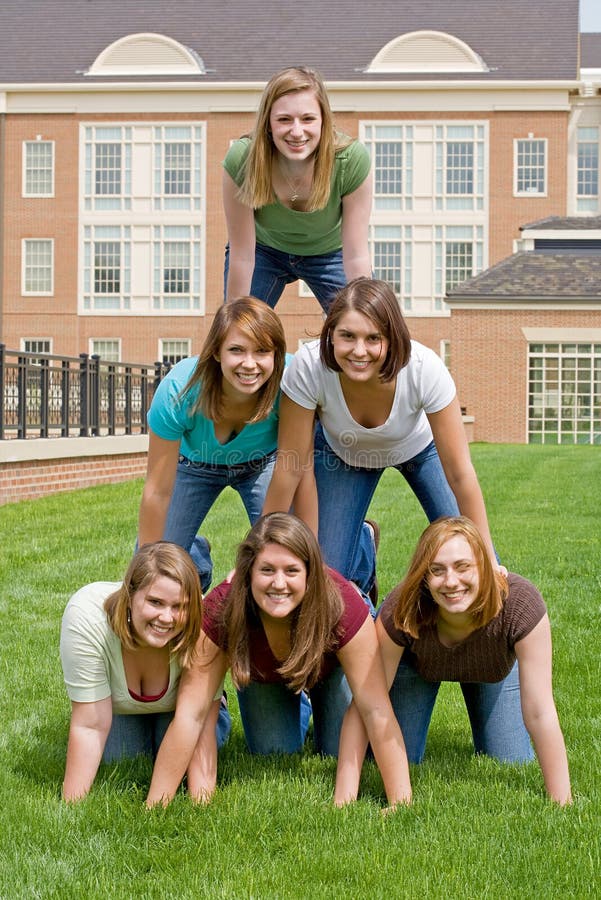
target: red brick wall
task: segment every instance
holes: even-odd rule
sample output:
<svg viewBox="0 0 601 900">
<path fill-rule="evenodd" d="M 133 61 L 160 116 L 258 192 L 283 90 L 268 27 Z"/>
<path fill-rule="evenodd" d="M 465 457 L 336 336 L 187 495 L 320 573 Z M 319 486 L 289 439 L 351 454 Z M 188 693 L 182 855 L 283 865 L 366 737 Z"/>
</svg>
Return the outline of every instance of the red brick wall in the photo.
<svg viewBox="0 0 601 900">
<path fill-rule="evenodd" d="M 144 476 L 146 472 L 146 453 L 73 457 L 48 460 L 32 460 L 0 463 L 0 505 L 28 499 L 35 499 L 51 493 L 69 491 L 104 484 L 113 484 Z"/>
</svg>

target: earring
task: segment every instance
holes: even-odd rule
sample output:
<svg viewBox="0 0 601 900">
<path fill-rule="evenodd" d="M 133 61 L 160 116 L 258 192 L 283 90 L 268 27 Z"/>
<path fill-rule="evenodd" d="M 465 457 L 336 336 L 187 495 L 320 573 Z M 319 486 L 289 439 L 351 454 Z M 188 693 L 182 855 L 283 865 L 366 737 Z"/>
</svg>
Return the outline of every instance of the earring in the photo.
<svg viewBox="0 0 601 900">
<path fill-rule="evenodd" d="M 127 613 L 127 622 L 128 626 L 131 626 L 131 610 L 128 606 Z"/>
</svg>

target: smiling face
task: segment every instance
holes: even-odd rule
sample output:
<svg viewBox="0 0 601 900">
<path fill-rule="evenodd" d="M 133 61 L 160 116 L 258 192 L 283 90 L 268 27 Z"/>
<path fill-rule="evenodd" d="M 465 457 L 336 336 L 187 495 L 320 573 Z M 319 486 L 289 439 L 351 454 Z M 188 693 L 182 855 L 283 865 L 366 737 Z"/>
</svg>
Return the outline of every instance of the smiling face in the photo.
<svg viewBox="0 0 601 900">
<path fill-rule="evenodd" d="M 246 333 L 233 324 L 228 330 L 216 357 L 220 364 L 223 377 L 223 389 L 226 393 L 232 390 L 237 394 L 251 395 L 257 392 L 269 379 L 273 373 L 275 355 L 274 350 L 261 347 Z"/>
<path fill-rule="evenodd" d="M 250 574 L 251 592 L 261 614 L 273 619 L 286 620 L 303 600 L 307 585 L 307 571 L 305 563 L 281 544 L 269 543 L 256 555 Z"/>
<path fill-rule="evenodd" d="M 355 382 L 368 382 L 377 380 L 387 355 L 389 343 L 373 321 L 355 310 L 350 309 L 340 317 L 331 334 L 334 357 L 343 375 Z"/>
<path fill-rule="evenodd" d="M 159 575 L 150 585 L 137 591 L 133 596 L 130 609 L 131 619 L 131 630 L 138 645 L 146 647 L 163 648 L 183 630 L 187 604 L 182 601 L 182 590 L 180 584 L 167 576 Z"/>
<path fill-rule="evenodd" d="M 434 601 L 439 608 L 439 615 L 450 622 L 454 616 L 467 614 L 478 597 L 480 585 L 478 566 L 471 547 L 464 536 L 455 535 L 442 544 L 430 564 L 427 585 Z"/>
<path fill-rule="evenodd" d="M 283 95 L 272 104 L 269 121 L 273 143 L 277 151 L 288 161 L 301 161 L 309 159 L 318 147 L 321 138 L 322 120 L 321 108 L 314 92 L 310 90 L 302 90 Z"/>
</svg>

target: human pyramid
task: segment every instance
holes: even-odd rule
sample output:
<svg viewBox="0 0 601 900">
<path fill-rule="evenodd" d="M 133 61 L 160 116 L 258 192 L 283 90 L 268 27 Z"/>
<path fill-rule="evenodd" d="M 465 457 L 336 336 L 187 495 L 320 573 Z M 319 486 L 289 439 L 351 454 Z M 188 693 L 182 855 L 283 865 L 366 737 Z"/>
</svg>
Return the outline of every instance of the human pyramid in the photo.
<svg viewBox="0 0 601 900">
<path fill-rule="evenodd" d="M 475 751 L 514 763 L 538 759 L 549 798 L 562 805 L 572 802 L 567 757 L 552 692 L 550 625 L 543 598 L 531 582 L 506 570 L 497 559 L 452 377 L 436 353 L 411 339 L 392 288 L 372 275 L 367 232 L 373 189 L 366 147 L 335 131 L 325 87 L 316 72 L 297 66 L 274 74 L 264 91 L 253 133 L 233 143 L 224 160 L 223 195 L 228 234 L 225 264 L 225 297 L 198 356 L 177 363 L 156 390 L 149 413 L 148 469 L 140 508 L 137 550 L 121 583 L 98 582 L 81 588 L 67 604 L 61 630 L 61 659 L 72 711 L 62 796 L 71 802 L 89 793 L 100 763 L 148 752 L 156 760 L 146 805 L 168 804 L 186 775 L 188 792 L 195 801 L 209 801 L 216 787 L 218 750 L 229 737 L 231 722 L 223 687 L 228 670 L 235 686 L 246 743 L 251 754 L 292 753 L 303 748 L 311 717 L 316 752 L 338 757 L 334 802 L 341 807 L 357 798 L 362 764 L 369 745 L 383 779 L 388 811 L 412 801 L 409 762 L 420 763 L 440 682 L 460 682 L 470 720 Z M 429 521 L 404 577 L 376 610 L 379 527 L 365 516 L 384 469 L 396 468 L 410 484 Z M 210 591 L 212 565 L 209 540 L 198 532 L 217 496 L 229 485 L 240 494 L 252 527 L 238 549 L 231 576 Z M 326 313 L 321 335 L 287 360 L 283 327 L 274 309 L 287 283 L 306 281 Z"/>
</svg>

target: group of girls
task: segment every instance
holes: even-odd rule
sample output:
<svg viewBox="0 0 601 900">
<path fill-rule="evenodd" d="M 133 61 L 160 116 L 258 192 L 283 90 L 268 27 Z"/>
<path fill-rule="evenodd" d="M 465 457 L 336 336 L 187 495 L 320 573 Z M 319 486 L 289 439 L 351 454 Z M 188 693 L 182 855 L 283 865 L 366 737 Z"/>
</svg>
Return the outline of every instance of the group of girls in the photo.
<svg viewBox="0 0 601 900">
<path fill-rule="evenodd" d="M 459 681 L 466 701 L 476 751 L 513 762 L 531 760 L 533 742 L 550 798 L 563 805 L 571 799 L 566 753 L 552 695 L 550 628 L 544 602 L 532 584 L 498 566 L 482 495 L 470 457 L 453 380 L 437 354 L 411 339 L 391 287 L 372 278 L 366 238 L 372 187 L 365 148 L 335 132 L 323 83 L 312 71 L 296 67 L 276 74 L 264 92 L 253 136 L 234 142 L 225 159 L 223 192 L 229 239 L 225 268 L 225 303 L 217 312 L 199 356 L 176 364 L 156 391 L 149 414 L 148 470 L 140 508 L 137 551 L 122 583 L 90 584 L 71 597 L 62 622 L 61 655 L 72 711 L 63 794 L 70 801 L 88 793 L 101 761 L 148 751 L 156 758 L 147 804 L 168 803 L 185 777 L 191 797 L 206 801 L 215 790 L 218 748 L 226 741 L 232 724 L 222 686 L 228 669 L 235 687 L 246 741 L 251 753 L 289 753 L 302 749 L 312 716 L 316 751 L 338 757 L 334 801 L 341 806 L 357 796 L 361 767 L 368 743 L 379 768 L 390 808 L 412 799 L 408 762 L 420 762 L 440 681 Z M 373 613 L 378 528 L 363 521 L 382 473 L 395 467 L 409 483 L 429 520 L 405 578 Z M 241 495 L 252 528 L 238 550 L 233 574 L 204 597 L 213 577 L 209 542 L 198 530 L 220 492 L 229 485 Z M 301 277 L 310 285 L 325 311 L 320 339 L 304 345 L 287 364 L 284 333 L 274 307 L 286 284 Z"/>
</svg>

